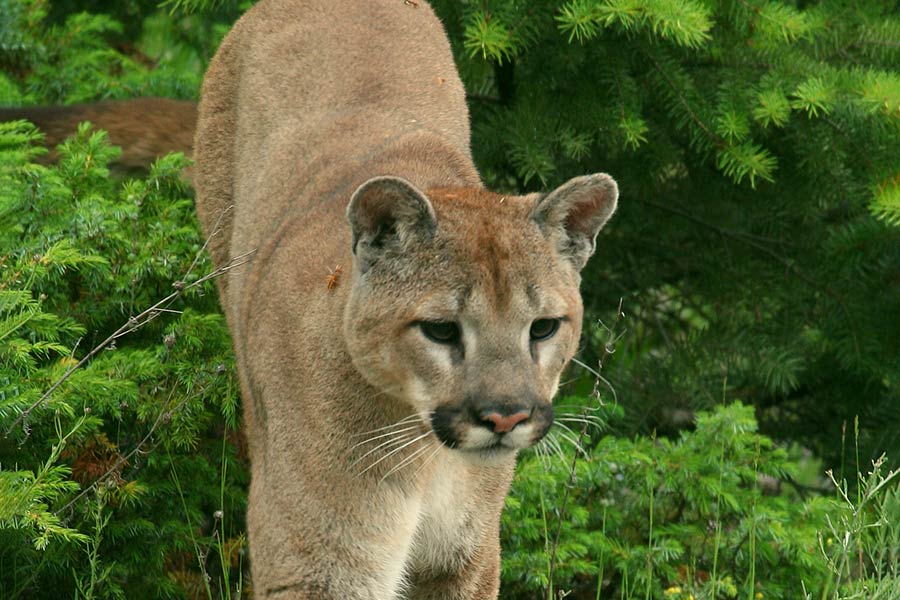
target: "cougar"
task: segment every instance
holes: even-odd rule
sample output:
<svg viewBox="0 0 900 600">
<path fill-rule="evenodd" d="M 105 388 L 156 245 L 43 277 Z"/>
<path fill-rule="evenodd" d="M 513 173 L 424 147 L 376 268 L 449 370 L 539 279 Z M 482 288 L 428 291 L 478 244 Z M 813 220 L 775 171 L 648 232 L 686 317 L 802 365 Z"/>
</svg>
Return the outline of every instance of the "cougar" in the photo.
<svg viewBox="0 0 900 600">
<path fill-rule="evenodd" d="M 217 280 L 220 297 L 234 340 L 252 468 L 247 521 L 254 597 L 270 599 L 349 600 L 427 599 L 488 600 L 499 596 L 500 517 L 519 451 L 541 440 L 553 422 L 552 403 L 561 374 L 578 347 L 582 320 L 580 271 L 595 248 L 597 234 L 616 209 L 617 184 L 605 173 L 576 177 L 548 194 L 502 195 L 485 190 L 472 161 L 466 97 L 442 25 L 425 1 L 261 0 L 238 21 L 213 58 L 203 84 L 193 149 L 197 208 L 216 266 L 252 251 L 254 259 Z M 178 123 L 193 122 L 193 108 L 180 105 L 165 118 Z"/>
</svg>

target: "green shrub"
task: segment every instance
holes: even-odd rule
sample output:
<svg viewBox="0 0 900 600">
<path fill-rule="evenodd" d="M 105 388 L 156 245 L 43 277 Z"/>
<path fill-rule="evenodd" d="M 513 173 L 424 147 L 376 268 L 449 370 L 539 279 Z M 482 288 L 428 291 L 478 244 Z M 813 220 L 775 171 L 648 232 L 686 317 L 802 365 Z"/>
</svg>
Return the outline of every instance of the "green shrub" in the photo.
<svg viewBox="0 0 900 600">
<path fill-rule="evenodd" d="M 598 437 L 588 456 L 575 459 L 573 449 L 551 459 L 533 454 L 521 461 L 504 516 L 503 598 L 654 598 L 676 600 L 730 598 L 760 599 L 833 598 L 895 598 L 900 586 L 900 508 L 897 472 L 883 473 L 883 460 L 878 462 L 850 498 L 845 483 L 838 497 L 802 497 L 789 485 L 776 485 L 796 480 L 800 464 L 758 432 L 752 408 L 738 402 L 698 414 L 695 430 L 683 432 L 677 439 Z"/>
<path fill-rule="evenodd" d="M 210 269 L 198 232 L 189 191 L 179 178 L 187 160 L 175 154 L 156 163 L 145 180 L 111 181 L 107 164 L 118 152 L 85 127 L 62 147 L 60 165 L 50 168 L 30 163 L 38 135 L 29 124 L 0 124 L 0 476 L 0 596 L 7 598 L 53 598 L 79 596 L 100 598 L 184 597 L 194 584 L 205 586 L 195 552 L 202 552 L 203 571 L 215 575 L 211 586 L 225 585 L 232 569 L 238 574 L 247 473 L 236 446 L 238 396 L 229 336 L 210 281 L 195 285 Z M 101 349 L 78 370 L 71 370 L 96 347 Z M 172 299 L 147 314 L 145 310 L 170 295 Z M 229 552 L 222 563 L 209 548 Z"/>
</svg>

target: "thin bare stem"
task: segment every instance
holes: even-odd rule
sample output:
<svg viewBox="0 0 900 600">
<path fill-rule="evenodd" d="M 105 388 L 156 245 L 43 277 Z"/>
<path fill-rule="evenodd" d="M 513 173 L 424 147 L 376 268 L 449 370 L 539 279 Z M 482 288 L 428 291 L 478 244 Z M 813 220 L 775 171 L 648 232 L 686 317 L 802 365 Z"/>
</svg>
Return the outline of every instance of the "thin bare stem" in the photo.
<svg viewBox="0 0 900 600">
<path fill-rule="evenodd" d="M 560 507 L 557 526 L 551 550 L 548 578 L 548 589 L 552 594 L 560 538 L 563 521 L 565 517 L 570 494 L 576 482 L 576 467 L 579 454 L 578 449 L 583 448 L 583 442 L 587 435 L 589 424 L 587 410 L 587 406 L 584 411 L 585 420 L 582 425 L 578 438 L 574 443 L 576 450 L 573 454 L 569 470 L 569 475 Z M 624 331 L 617 334 L 615 330 L 620 320 L 625 315 L 622 311 L 623 300 L 620 299 L 614 323 L 609 327 L 600 320 L 599 325 L 607 332 L 607 340 L 604 344 L 597 365 L 597 369 L 593 369 L 579 361 L 575 361 L 590 371 L 596 378 L 591 396 L 602 405 L 598 386 L 601 382 L 610 390 L 617 402 L 617 395 L 611 383 L 603 377 L 602 372 L 605 359 L 615 353 L 615 345 L 624 335 Z"/>
<path fill-rule="evenodd" d="M 188 284 L 176 285 L 175 291 L 137 315 L 129 318 L 125 323 L 96 346 L 80 360 L 66 371 L 45 393 L 21 413 L 7 429 L 4 436 L 7 437 L 40 405 L 48 399 L 71 375 L 119 337 L 136 330 L 152 320 L 167 308 L 169 304 L 179 297 L 185 292 L 248 262 L 255 251 L 254 250 L 231 259 L 224 265 Z"/>
</svg>

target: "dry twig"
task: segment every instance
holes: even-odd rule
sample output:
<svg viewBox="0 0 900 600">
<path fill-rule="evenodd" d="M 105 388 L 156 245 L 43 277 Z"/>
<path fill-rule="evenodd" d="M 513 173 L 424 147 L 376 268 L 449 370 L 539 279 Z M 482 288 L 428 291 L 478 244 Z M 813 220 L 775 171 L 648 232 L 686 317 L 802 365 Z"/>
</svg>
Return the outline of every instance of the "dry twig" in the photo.
<svg viewBox="0 0 900 600">
<path fill-rule="evenodd" d="M 5 437 L 9 437 L 16 427 L 23 423 L 35 409 L 48 399 L 76 371 L 88 362 L 101 351 L 109 346 L 117 339 L 140 328 L 151 321 L 162 313 L 169 312 L 168 306 L 187 291 L 224 274 L 231 270 L 247 263 L 255 252 L 254 250 L 232 258 L 225 264 L 190 283 L 185 282 L 212 238 L 220 233 L 220 223 L 222 218 L 231 207 L 225 209 L 219 217 L 212 231 L 199 251 L 182 279 L 173 283 L 173 292 L 147 309 L 135 316 L 130 317 L 126 322 L 96 346 L 74 365 L 69 368 L 45 393 L 20 414 L 4 433 Z"/>
</svg>

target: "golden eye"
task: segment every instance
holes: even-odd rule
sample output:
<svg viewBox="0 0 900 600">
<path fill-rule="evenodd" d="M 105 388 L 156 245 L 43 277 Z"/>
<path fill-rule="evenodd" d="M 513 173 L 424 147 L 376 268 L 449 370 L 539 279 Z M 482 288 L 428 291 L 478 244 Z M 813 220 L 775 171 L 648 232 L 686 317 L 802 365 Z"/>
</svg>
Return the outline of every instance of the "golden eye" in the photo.
<svg viewBox="0 0 900 600">
<path fill-rule="evenodd" d="M 431 341 L 436 343 L 450 345 L 457 344 L 460 340 L 460 332 L 458 324 L 454 322 L 422 321 L 419 326 L 425 336 Z"/>
<path fill-rule="evenodd" d="M 555 334 L 559 327 L 560 319 L 537 319 L 531 324 L 530 331 L 530 339 L 534 342 L 547 340 Z"/>
</svg>

